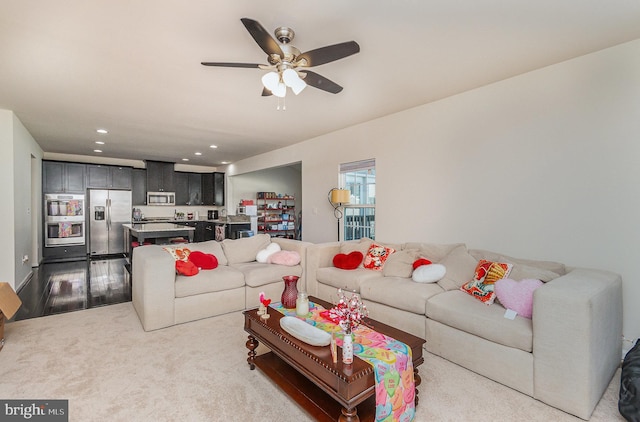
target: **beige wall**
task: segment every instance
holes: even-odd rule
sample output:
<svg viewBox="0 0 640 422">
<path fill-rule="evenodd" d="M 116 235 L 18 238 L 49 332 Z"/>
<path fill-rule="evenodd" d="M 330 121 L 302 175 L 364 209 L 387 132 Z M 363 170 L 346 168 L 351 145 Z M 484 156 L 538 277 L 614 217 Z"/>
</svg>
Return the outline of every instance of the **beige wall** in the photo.
<svg viewBox="0 0 640 422">
<path fill-rule="evenodd" d="M 339 163 L 368 158 L 376 158 L 377 186 L 376 228 L 378 240 L 403 241 L 466 242 L 469 247 L 485 248 L 520 257 L 555 260 L 571 265 L 614 270 L 622 275 L 624 284 L 624 331 L 626 338 L 640 337 L 640 262 L 638 258 L 640 201 L 640 140 L 640 40 L 637 40 L 402 112 L 316 138 L 293 146 L 238 162 L 227 169 L 229 176 L 298 161 L 302 162 L 304 241 L 319 242 L 336 240 L 334 216 L 326 198 L 328 190 L 337 184 Z"/>
<path fill-rule="evenodd" d="M 40 207 L 33 207 L 33 197 L 41 198 L 41 161 L 43 152 L 13 112 L 6 110 L 0 110 L 0 134 L 4 152 L 0 159 L 0 177 L 2 181 L 0 192 L 3 199 L 0 203 L 0 215 L 5 223 L 14 223 L 4 230 L 3 252 L 0 259 L 0 281 L 8 281 L 15 290 L 30 277 L 32 265 L 37 265 L 40 260 L 38 247 L 42 240 L 41 212 Z M 30 258 L 26 263 L 21 262 L 24 256 Z"/>
</svg>

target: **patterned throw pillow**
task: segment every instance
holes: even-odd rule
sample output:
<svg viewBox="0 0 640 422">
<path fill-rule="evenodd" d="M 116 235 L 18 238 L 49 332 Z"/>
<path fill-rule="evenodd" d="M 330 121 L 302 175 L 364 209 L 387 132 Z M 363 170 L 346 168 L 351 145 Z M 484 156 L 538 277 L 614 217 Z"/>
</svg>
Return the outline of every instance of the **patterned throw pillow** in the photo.
<svg viewBox="0 0 640 422">
<path fill-rule="evenodd" d="M 395 252 L 395 249 L 372 243 L 369 248 L 364 260 L 363 267 L 369 269 L 379 271 L 383 269 L 384 264 L 390 255 Z"/>
<path fill-rule="evenodd" d="M 188 261 L 189 254 L 191 253 L 191 250 L 185 247 L 174 247 L 176 248 L 168 247 L 163 248 L 163 249 L 171 254 L 176 261 Z"/>
<path fill-rule="evenodd" d="M 504 278 L 508 276 L 513 266 L 512 264 L 480 260 L 476 266 L 474 278 L 459 289 L 469 294 L 486 304 L 491 305 L 495 299 L 494 285 L 497 280 Z"/>
</svg>

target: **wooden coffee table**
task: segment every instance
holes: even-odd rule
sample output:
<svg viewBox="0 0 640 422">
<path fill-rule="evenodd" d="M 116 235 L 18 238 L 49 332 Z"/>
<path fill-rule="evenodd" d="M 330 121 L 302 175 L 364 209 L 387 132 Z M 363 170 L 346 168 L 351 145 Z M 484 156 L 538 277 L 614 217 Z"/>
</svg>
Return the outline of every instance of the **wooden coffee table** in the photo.
<svg viewBox="0 0 640 422">
<path fill-rule="evenodd" d="M 340 347 L 338 350 L 338 363 L 333 363 L 329 346 L 320 347 L 312 346 L 297 339 L 289 334 L 280 327 L 280 320 L 284 315 L 273 308 L 268 308 L 269 319 L 261 319 L 256 309 L 244 311 L 245 321 L 244 328 L 249 334 L 246 345 L 249 350 L 247 361 L 251 370 L 257 367 L 318 421 L 371 421 L 375 419 L 375 378 L 373 367 L 367 362 L 355 356 L 352 364 L 346 365 L 342 363 Z M 415 386 L 420 385 L 421 381 L 417 368 L 424 362 L 422 347 L 426 340 L 368 318 L 364 321 L 373 329 L 407 344 L 412 350 Z M 332 307 L 331 303 L 310 296 L 311 301 L 328 309 Z M 259 342 L 271 350 L 258 356 L 256 352 Z M 418 405 L 418 392 L 416 387 L 415 400 Z"/>
</svg>

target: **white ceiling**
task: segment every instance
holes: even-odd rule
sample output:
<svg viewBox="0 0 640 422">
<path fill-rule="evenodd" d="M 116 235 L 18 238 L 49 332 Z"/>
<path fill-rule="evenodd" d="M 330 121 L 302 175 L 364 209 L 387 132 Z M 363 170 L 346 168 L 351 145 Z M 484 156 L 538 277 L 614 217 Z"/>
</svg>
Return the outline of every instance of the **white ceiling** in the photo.
<svg viewBox="0 0 640 422">
<path fill-rule="evenodd" d="M 640 37 L 640 0 L 553 0 L 521 1 L 487 0 L 310 0 L 234 1 L 100 0 L 0 0 L 0 108 L 12 110 L 46 152 L 94 155 L 95 140 L 106 141 L 101 156 L 141 160 L 150 159 L 176 162 L 189 157 L 189 164 L 213 166 L 270 151 L 349 126 L 432 101 Z M 239 21 L 243 16 L 258 20 L 271 34 L 277 26 L 290 26 L 297 34 L 292 44 L 302 51 L 355 39 L 362 50 L 356 55 L 311 69 L 345 87 L 335 95 L 309 87 L 296 97 L 289 91 L 286 98 L 286 111 L 277 111 L 277 97 L 261 97 L 261 69 L 202 67 L 201 61 L 266 63 L 266 56 Z M 96 128 L 108 128 L 108 135 L 97 135 Z"/>
</svg>

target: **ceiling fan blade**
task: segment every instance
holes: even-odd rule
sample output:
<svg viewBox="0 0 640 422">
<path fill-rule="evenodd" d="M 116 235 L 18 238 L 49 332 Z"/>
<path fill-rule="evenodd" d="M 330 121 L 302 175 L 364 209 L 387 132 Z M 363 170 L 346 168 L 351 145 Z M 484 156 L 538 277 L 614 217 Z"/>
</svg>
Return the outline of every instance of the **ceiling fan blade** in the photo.
<svg viewBox="0 0 640 422">
<path fill-rule="evenodd" d="M 260 68 L 261 64 L 245 63 L 239 63 L 217 62 L 201 62 L 202 65 L 207 66 L 227 67 L 240 68 Z"/>
<path fill-rule="evenodd" d="M 262 94 L 260 95 L 265 96 L 271 96 L 272 94 L 272 92 L 266 88 L 264 86 L 262 92 Z"/>
<path fill-rule="evenodd" d="M 307 74 L 303 79 L 308 85 L 331 93 L 336 94 L 342 91 L 343 87 L 328 79 L 314 72 L 306 70 L 300 70 L 300 74 L 301 73 Z"/>
<path fill-rule="evenodd" d="M 301 64 L 301 66 L 309 66 L 307 67 L 317 66 L 337 60 L 341 59 L 359 52 L 360 48 L 356 41 L 349 41 L 316 49 L 303 53 L 295 59 L 299 62 L 302 58 L 306 60 L 306 64 Z"/>
<path fill-rule="evenodd" d="M 284 57 L 284 54 L 276 40 L 269 34 L 261 24 L 254 20 L 247 18 L 240 19 L 252 37 L 265 53 L 270 56 L 274 54 Z"/>
</svg>

